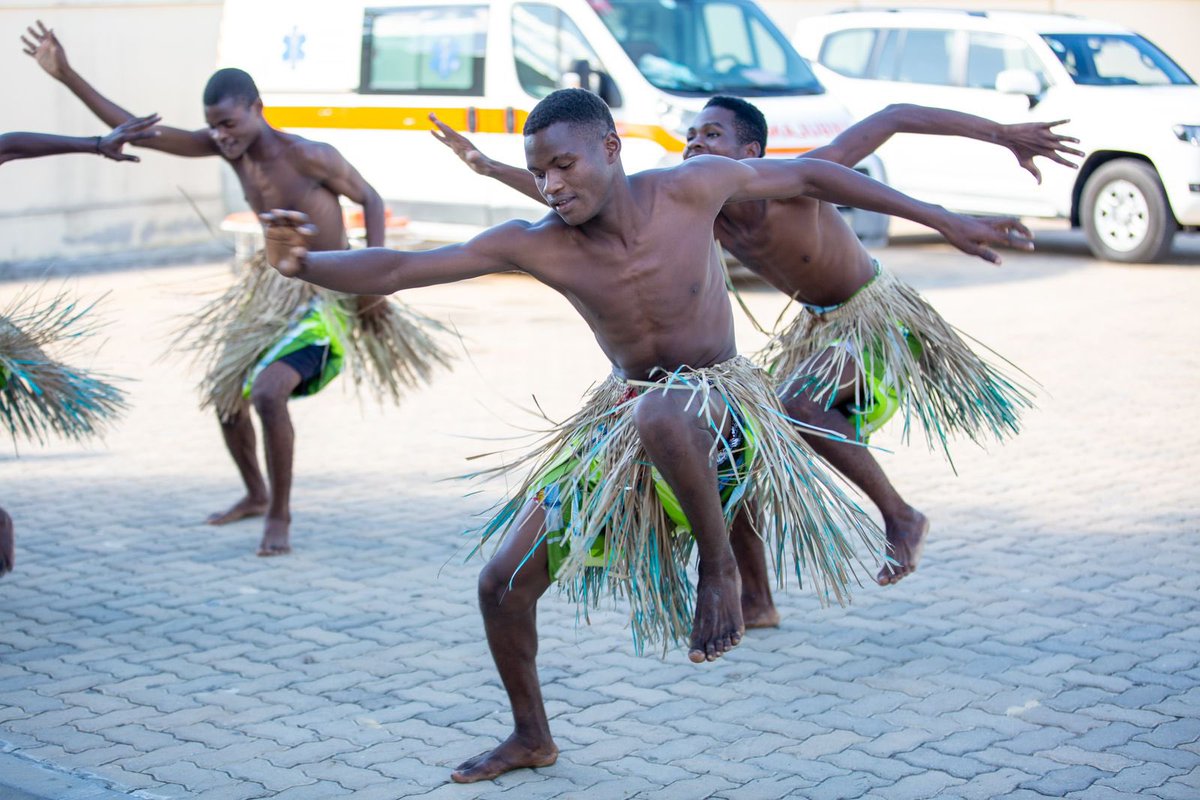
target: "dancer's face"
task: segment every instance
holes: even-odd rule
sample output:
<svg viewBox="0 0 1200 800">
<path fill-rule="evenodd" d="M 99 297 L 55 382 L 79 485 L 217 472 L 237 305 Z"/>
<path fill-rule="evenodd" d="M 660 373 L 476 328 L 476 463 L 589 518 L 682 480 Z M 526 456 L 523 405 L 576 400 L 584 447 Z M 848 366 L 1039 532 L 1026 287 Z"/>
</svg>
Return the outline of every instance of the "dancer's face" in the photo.
<svg viewBox="0 0 1200 800">
<path fill-rule="evenodd" d="M 242 99 L 229 97 L 213 105 L 205 106 L 205 114 L 211 135 L 221 153 L 226 159 L 234 160 L 242 156 L 260 134 L 262 121 L 262 104 L 260 99 L 248 104 Z"/>
<path fill-rule="evenodd" d="M 741 160 L 741 159 L 760 156 L 758 143 L 739 144 L 736 133 L 734 112 L 726 108 L 714 106 L 703 109 L 695 118 L 687 130 L 686 139 L 687 144 L 684 154 L 684 159 L 703 154 L 717 155 Z"/>
<path fill-rule="evenodd" d="M 525 142 L 528 169 L 534 176 L 537 187 L 548 204 L 569 225 L 579 225 L 593 218 L 601 209 L 609 196 L 613 176 L 619 172 L 620 139 L 612 132 L 601 135 L 593 128 L 558 122 L 526 137 Z"/>
</svg>

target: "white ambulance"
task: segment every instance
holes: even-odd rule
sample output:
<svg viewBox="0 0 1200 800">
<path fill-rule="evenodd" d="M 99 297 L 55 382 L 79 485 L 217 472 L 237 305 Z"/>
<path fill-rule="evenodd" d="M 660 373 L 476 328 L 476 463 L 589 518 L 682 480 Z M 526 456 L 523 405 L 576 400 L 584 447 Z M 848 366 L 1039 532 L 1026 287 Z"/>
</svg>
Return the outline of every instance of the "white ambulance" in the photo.
<svg viewBox="0 0 1200 800">
<path fill-rule="evenodd" d="M 627 173 L 679 162 L 687 124 L 714 93 L 745 97 L 762 109 L 770 125 L 768 156 L 792 156 L 826 143 L 852 122 L 848 110 L 831 97 L 774 24 L 752 0 L 394 0 L 378 4 L 346 0 L 226 0 L 220 41 L 220 65 L 242 68 L 256 78 L 271 125 L 335 145 L 381 193 L 393 214 L 407 217 L 417 226 L 432 222 L 452 231 L 442 239 L 451 240 L 514 217 L 537 219 L 546 209 L 495 181 L 475 175 L 430 134 L 429 112 L 470 137 L 489 156 L 516 165 L 524 165 L 522 126 L 532 106 L 556 88 L 581 85 L 599 93 L 611 108 L 624 143 L 623 158 Z M 878 237 L 887 219 L 857 211 L 853 219 L 861 236 Z M 872 175 L 882 174 L 870 161 L 859 168 Z"/>
</svg>

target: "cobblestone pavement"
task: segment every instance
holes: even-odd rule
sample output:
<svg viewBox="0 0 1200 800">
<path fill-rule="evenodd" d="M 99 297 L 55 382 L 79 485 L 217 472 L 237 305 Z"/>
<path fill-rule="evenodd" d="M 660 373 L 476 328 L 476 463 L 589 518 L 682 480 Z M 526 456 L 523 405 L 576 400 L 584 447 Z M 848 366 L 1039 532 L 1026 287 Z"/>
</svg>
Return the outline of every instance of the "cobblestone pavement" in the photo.
<svg viewBox="0 0 1200 800">
<path fill-rule="evenodd" d="M 851 607 L 826 609 L 793 584 L 777 598 L 785 619 L 778 630 L 752 631 L 733 653 L 715 664 L 691 665 L 681 652 L 636 658 L 619 609 L 579 626 L 565 601 L 549 595 L 542 604 L 540 670 L 560 758 L 556 765 L 470 786 L 448 784 L 449 769 L 508 734 L 510 715 L 482 637 L 467 529 L 501 492 L 444 479 L 470 469 L 466 456 L 495 449 L 520 426 L 533 426 L 532 394 L 551 417 L 562 418 L 607 367 L 584 325 L 561 298 L 522 276 L 505 276 L 407 293 L 409 303 L 456 323 L 472 355 L 398 409 L 358 400 L 344 386 L 292 405 L 298 437 L 292 557 L 256 559 L 259 522 L 210 529 L 199 520 L 236 499 L 239 486 L 212 419 L 196 410 L 193 370 L 163 353 L 174 321 L 227 281 L 227 267 L 211 265 L 91 275 L 67 283 L 111 319 L 94 363 L 131 378 L 132 412 L 102 443 L 23 448 L 0 455 L 0 500 L 18 521 L 17 571 L 0 581 L 0 797 L 221 799 L 566 797 L 609 798 L 1161 798 L 1200 798 L 1200 493 L 1196 489 L 1200 429 L 1194 418 L 1200 379 L 1200 258 L 1189 251 L 1171 266 L 1127 267 L 1093 263 L 1074 239 L 1050 237 L 1051 257 L 1011 255 L 999 271 L 923 239 L 880 251 L 886 263 L 921 287 L 946 316 L 1029 371 L 1044 387 L 1023 435 L 1004 447 L 956 449 L 956 475 L 943 460 L 886 432 L 875 442 L 896 452 L 880 455 L 898 487 L 933 519 L 931 539 L 919 572 L 894 587 L 863 586 Z M 774 320 L 782 305 L 776 294 L 748 285 L 744 296 L 761 319 Z M 752 351 L 763 339 L 740 321 L 740 347 Z M 23 289 L 0 283 L 0 304 Z"/>
</svg>

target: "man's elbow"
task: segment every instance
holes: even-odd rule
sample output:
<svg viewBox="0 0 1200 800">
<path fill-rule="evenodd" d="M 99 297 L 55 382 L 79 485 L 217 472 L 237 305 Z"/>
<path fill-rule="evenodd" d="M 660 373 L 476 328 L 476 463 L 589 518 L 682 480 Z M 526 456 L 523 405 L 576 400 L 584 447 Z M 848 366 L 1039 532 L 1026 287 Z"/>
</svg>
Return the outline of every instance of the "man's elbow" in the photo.
<svg viewBox="0 0 1200 800">
<path fill-rule="evenodd" d="M 890 133 L 914 132 L 920 129 L 920 124 L 922 120 L 922 107 L 914 104 L 904 103 L 894 103 L 887 106 L 880 114 L 887 122 Z"/>
</svg>

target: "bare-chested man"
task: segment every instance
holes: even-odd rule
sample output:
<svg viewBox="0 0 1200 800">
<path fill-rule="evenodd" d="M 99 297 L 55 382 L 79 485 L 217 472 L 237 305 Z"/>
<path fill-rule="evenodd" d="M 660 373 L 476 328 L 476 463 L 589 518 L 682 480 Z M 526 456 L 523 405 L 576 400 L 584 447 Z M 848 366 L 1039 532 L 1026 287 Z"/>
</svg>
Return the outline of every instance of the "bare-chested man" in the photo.
<svg viewBox="0 0 1200 800">
<path fill-rule="evenodd" d="M 248 306 L 244 298 L 229 296 L 241 290 L 241 284 L 203 312 L 205 318 L 231 322 L 199 346 L 215 353 L 205 388 L 205 403 L 217 409 L 224 440 L 245 485 L 246 495 L 224 511 L 208 516 L 207 523 L 217 526 L 247 517 L 266 515 L 259 556 L 288 554 L 294 433 L 287 407 L 289 397 L 308 395 L 320 389 L 340 371 L 345 350 L 353 347 L 345 329 L 358 323 L 367 335 L 400 329 L 389 322 L 404 312 L 374 296 L 360 295 L 356 307 L 299 297 L 297 308 L 279 310 L 270 284 L 252 283 L 254 302 L 272 302 L 279 329 L 258 352 L 245 351 L 245 339 L 261 334 L 266 324 L 253 307 L 233 319 L 222 315 L 232 306 Z M 182 157 L 222 157 L 233 168 L 249 206 L 257 212 L 280 207 L 300 210 L 313 220 L 319 231 L 310 243 L 313 250 L 344 250 L 348 243 L 339 196 L 362 205 L 368 246 L 381 246 L 385 240 L 385 206 L 379 195 L 334 147 L 273 129 L 263 117 L 263 104 L 251 76 L 239 69 L 221 69 L 211 77 L 202 97 L 208 127 L 192 131 L 157 125 L 158 138 L 138 144 Z M 105 123 L 116 127 L 133 116 L 93 88 L 71 66 L 54 33 L 39 22 L 23 39 L 25 50 L 49 74 L 66 86 Z M 257 411 L 262 424 L 268 477 L 265 483 L 259 467 L 249 405 Z M 253 264 L 243 282 L 259 281 Z M 399 371 L 406 366 L 398 363 L 378 368 Z M 427 366 L 419 363 L 412 368 L 422 374 Z M 399 376 L 396 383 L 408 383 L 408 375 Z"/>
<path fill-rule="evenodd" d="M 587 587 L 587 568 L 616 573 L 636 609 L 653 612 L 643 598 L 665 587 L 638 585 L 627 572 L 644 573 L 649 560 L 660 574 L 678 566 L 661 559 L 672 554 L 657 545 L 659 530 L 628 530 L 614 543 L 611 532 L 645 510 L 656 490 L 647 461 L 659 472 L 688 520 L 700 559 L 688 658 L 697 662 L 716 659 L 738 644 L 744 631 L 738 573 L 727 530 L 728 513 L 717 490 L 723 471 L 747 449 L 772 447 L 771 457 L 741 463 L 756 483 L 746 489 L 776 513 L 796 513 L 786 472 L 808 469 L 807 478 L 819 475 L 819 467 L 778 461 L 791 451 L 778 445 L 803 440 L 766 405 L 753 409 L 742 396 L 780 408 L 766 375 L 736 355 L 732 311 L 720 266 L 711 259 L 713 223 L 725 202 L 805 194 L 923 221 L 964 249 L 995 259 L 987 243 L 1032 244 L 1011 235 L 1021 227 L 1013 220 L 979 221 L 911 200 L 846 168 L 818 160 L 741 162 L 724 158 L 695 158 L 677 167 L 626 176 L 611 114 L 597 95 L 571 88 L 552 93 L 536 105 L 524 126 L 527 165 L 552 212 L 536 223 L 512 220 L 463 243 L 416 254 L 376 248 L 346 253 L 312 253 L 306 243 L 313 234 L 303 215 L 281 210 L 265 216 L 268 259 L 281 273 L 341 291 L 382 293 L 520 270 L 562 293 L 586 320 L 615 372 L 597 391 L 602 424 L 562 429 L 562 449 L 584 448 L 575 466 L 553 457 L 542 462 L 550 471 L 524 487 L 538 490 L 513 499 L 522 507 L 479 579 L 479 598 L 489 646 L 513 708 L 514 733 L 494 749 L 460 765 L 451 777 L 460 783 L 491 779 L 512 769 L 553 764 L 559 752 L 551 736 L 537 676 L 536 601 L 552 583 L 550 531 L 560 527 L 571 545 L 560 570 Z M 853 514 L 834 514 L 817 545 L 845 544 L 830 527 L 852 520 Z M 802 541 L 805 517 L 782 520 L 792 545 Z M 601 527 L 610 533 L 598 565 L 591 561 Z M 830 569 L 845 576 L 849 554 L 844 549 Z M 602 434 L 600 441 L 572 439 L 580 430 Z M 810 502 L 837 504 L 824 493 Z M 619 460 L 623 473 L 603 474 Z M 573 477 L 565 484 L 557 478 L 565 469 Z M 734 444 L 739 430 L 749 442 Z"/>
<path fill-rule="evenodd" d="M 77 137 L 43 133 L 15 132 L 0 134 L 0 164 L 15 160 L 75 153 L 91 153 L 116 161 L 139 161 L 138 157 L 123 152 L 124 144 L 156 137 L 158 132 L 150 129 L 160 120 L 156 114 L 129 120 L 106 134 L 90 137 Z M 12 517 L 0 507 L 0 577 L 11 571 L 15 563 L 15 537 Z M 5 353 L 0 350 L 0 411 L 4 411 L 9 400 L 3 393 L 7 385 L 8 371 L 4 364 Z M 4 314 L 0 314 L 0 325 L 11 325 Z M 10 420 L 13 414 L 2 414 Z"/>
<path fill-rule="evenodd" d="M 714 232 L 722 245 L 758 276 L 800 303 L 830 308 L 845 302 L 875 277 L 877 266 L 833 204 L 812 197 L 800 196 L 726 204 L 717 219 Z M 898 132 L 966 136 L 1010 148 L 1020 165 L 1041 181 L 1034 157 L 1042 156 L 1072 167 L 1062 154 L 1083 155 L 1066 143 L 1078 141 L 1051 130 L 1062 122 L 1002 125 L 980 117 L 947 110 L 895 104 L 850 127 L 829 144 L 802 155 L 854 166 Z M 891 562 L 884 565 L 876 579 L 883 585 L 894 583 L 916 569 L 928 524 L 926 517 L 902 499 L 868 449 L 817 435 L 805 434 L 811 446 L 876 503 L 884 520 Z M 822 385 L 798 387 L 793 374 L 784 374 L 784 403 L 793 419 L 842 434 L 850 441 L 866 439 L 861 419 L 869 415 L 871 401 L 863 402 L 865 376 L 861 367 L 846 364 L 836 377 L 836 390 L 819 395 Z M 685 159 L 704 154 L 743 159 L 762 157 L 766 146 L 766 124 L 760 111 L 742 99 L 715 96 L 689 126 Z M 748 628 L 778 624 L 761 543 L 740 515 L 734 522 L 733 540 L 743 578 L 743 610 Z M 541 198 L 528 171 L 487 158 L 471 142 L 432 115 L 436 136 L 477 173 L 496 179 L 535 199 Z M 870 422 L 875 430 L 886 420 L 876 413 Z"/>
</svg>

